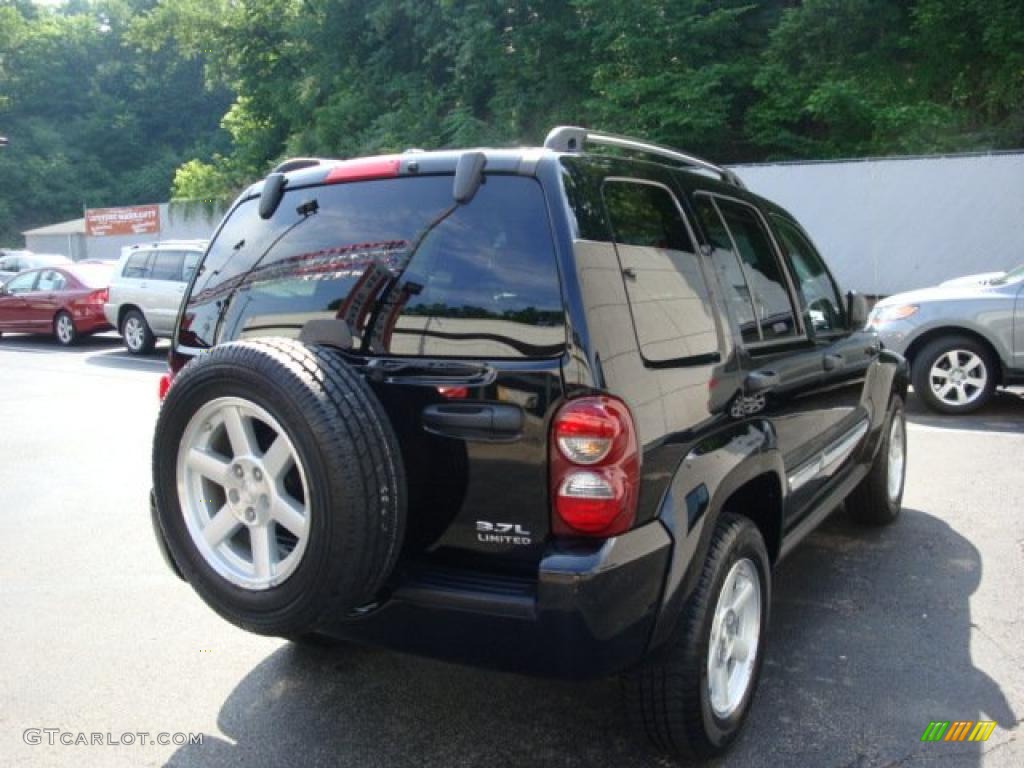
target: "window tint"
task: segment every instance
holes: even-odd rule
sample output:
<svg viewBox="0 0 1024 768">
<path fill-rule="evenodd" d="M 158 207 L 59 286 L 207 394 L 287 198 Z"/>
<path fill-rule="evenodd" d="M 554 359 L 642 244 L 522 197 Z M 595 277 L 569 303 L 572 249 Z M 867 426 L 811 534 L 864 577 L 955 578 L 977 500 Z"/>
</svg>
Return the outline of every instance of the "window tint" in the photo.
<svg viewBox="0 0 1024 768">
<path fill-rule="evenodd" d="M 841 296 L 822 259 L 810 242 L 796 226 L 781 217 L 773 217 L 780 239 L 780 243 L 787 257 L 797 283 L 806 324 L 816 331 L 825 332 L 844 330 L 846 325 Z"/>
<path fill-rule="evenodd" d="M 141 279 L 149 276 L 149 263 L 152 255 L 152 251 L 141 251 L 130 256 L 126 263 L 122 275 L 126 278 L 134 278 Z"/>
<path fill-rule="evenodd" d="M 766 341 L 793 337 L 798 332 L 795 317 L 783 274 L 768 233 L 759 215 L 752 206 L 716 197 L 715 202 L 721 213 L 731 238 L 740 257 L 759 326 L 762 340 Z"/>
<path fill-rule="evenodd" d="M 166 251 L 160 250 L 155 252 L 155 256 L 151 265 L 149 277 L 154 280 L 177 281 L 181 280 L 183 257 L 183 253 L 176 251 Z"/>
<path fill-rule="evenodd" d="M 711 246 L 711 263 L 717 275 L 721 289 L 741 332 L 742 340 L 747 343 L 760 342 L 760 333 L 754 309 L 754 302 L 739 258 L 735 251 L 728 232 L 711 198 L 705 195 L 698 195 L 695 200 L 695 207 Z"/>
<path fill-rule="evenodd" d="M 377 354 L 488 357 L 556 356 L 564 350 L 564 314 L 556 262 L 541 189 L 534 179 L 490 175 L 469 204 L 454 205 L 451 195 L 451 175 L 340 184 L 288 191 L 273 218 L 265 222 L 257 216 L 257 200 L 246 201 L 233 213 L 215 239 L 185 311 L 183 343 L 203 345 L 248 335 L 275 334 L 296 336 L 309 319 L 337 317 L 347 322 L 360 351 Z M 218 330 L 218 302 L 228 305 Z"/>
<path fill-rule="evenodd" d="M 718 341 L 707 288 L 686 224 L 671 193 L 665 187 L 633 182 L 608 181 L 604 187 L 604 197 L 620 260 L 640 351 L 646 361 L 664 362 L 714 354 L 718 351 Z"/>
<path fill-rule="evenodd" d="M 36 290 L 41 291 L 56 291 L 63 290 L 66 284 L 66 279 L 62 274 L 54 270 L 47 270 L 40 273 L 40 275 Z"/>
<path fill-rule="evenodd" d="M 6 284 L 8 292 L 12 294 L 19 294 L 32 291 L 37 278 L 39 274 L 38 272 L 32 272 L 27 274 L 22 274 L 12 277 Z"/>
</svg>

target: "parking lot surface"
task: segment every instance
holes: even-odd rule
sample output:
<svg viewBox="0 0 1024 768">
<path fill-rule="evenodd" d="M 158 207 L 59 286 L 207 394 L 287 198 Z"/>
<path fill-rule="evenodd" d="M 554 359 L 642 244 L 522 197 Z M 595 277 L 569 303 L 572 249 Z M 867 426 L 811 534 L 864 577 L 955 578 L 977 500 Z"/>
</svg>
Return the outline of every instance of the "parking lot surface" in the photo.
<svg viewBox="0 0 1024 768">
<path fill-rule="evenodd" d="M 151 436 L 164 357 L 132 358 L 114 337 L 96 337 L 70 351 L 45 340 L 5 336 L 0 342 L 0 637 L 4 660 L 0 691 L 0 763 L 17 766 L 610 766 L 672 765 L 647 752 L 625 732 L 615 681 L 574 684 L 486 672 L 377 650 L 354 648 L 312 650 L 244 633 L 223 622 L 165 568 L 154 543 L 147 510 Z M 904 513 L 895 526 L 881 531 L 857 529 L 840 511 L 781 565 L 776 575 L 766 664 L 749 726 L 722 766 L 1024 766 L 1024 646 L 1024 393 L 1004 392 L 983 413 L 963 418 L 938 417 L 910 398 L 909 467 Z M 203 744 L 70 745 L 27 744 L 24 731 L 31 728 L 90 733 L 199 733 Z M 985 743 L 921 743 L 922 732 L 932 720 L 996 720 L 999 725 Z"/>
</svg>

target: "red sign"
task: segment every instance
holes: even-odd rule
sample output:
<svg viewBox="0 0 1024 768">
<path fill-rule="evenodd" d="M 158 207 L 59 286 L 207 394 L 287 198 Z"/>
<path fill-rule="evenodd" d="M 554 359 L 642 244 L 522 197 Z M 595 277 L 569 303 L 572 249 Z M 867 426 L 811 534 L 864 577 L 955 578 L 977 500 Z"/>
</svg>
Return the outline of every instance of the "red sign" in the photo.
<svg viewBox="0 0 1024 768">
<path fill-rule="evenodd" d="M 136 235 L 159 233 L 160 227 L 159 205 L 146 205 L 141 206 L 113 208 L 87 209 L 85 213 L 85 226 L 87 236 Z"/>
</svg>

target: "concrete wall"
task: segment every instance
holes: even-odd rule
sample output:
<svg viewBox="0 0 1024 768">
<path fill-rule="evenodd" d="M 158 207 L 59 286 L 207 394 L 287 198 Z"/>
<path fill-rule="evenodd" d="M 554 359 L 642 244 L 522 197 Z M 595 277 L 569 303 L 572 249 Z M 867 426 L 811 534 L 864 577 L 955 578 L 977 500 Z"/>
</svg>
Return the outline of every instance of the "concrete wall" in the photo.
<svg viewBox="0 0 1024 768">
<path fill-rule="evenodd" d="M 81 233 L 72 235 L 30 235 L 25 238 L 26 248 L 36 253 L 49 253 L 62 254 L 76 260 L 86 259 L 86 238 Z"/>
<path fill-rule="evenodd" d="M 843 288 L 884 295 L 926 286 L 961 275 L 1008 269 L 1024 261 L 1024 152 L 987 155 L 733 166 L 750 189 L 787 208 L 805 227 L 832 266 Z"/>
</svg>

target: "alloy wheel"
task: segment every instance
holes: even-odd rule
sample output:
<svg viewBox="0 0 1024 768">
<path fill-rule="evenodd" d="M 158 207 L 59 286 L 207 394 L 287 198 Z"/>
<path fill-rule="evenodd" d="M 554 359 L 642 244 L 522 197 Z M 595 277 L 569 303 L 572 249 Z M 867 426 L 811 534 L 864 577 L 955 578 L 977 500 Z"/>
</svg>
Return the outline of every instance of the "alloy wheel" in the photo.
<svg viewBox="0 0 1024 768">
<path fill-rule="evenodd" d="M 62 344 L 70 344 L 74 338 L 74 329 L 73 322 L 69 316 L 65 314 L 61 314 L 57 320 L 56 327 L 56 331 L 58 339 Z"/>
<path fill-rule="evenodd" d="M 716 716 L 724 720 L 739 709 L 751 685 L 760 644 L 761 622 L 761 587 L 759 574 L 752 560 L 745 558 L 734 563 L 724 580 L 718 599 L 712 623 L 708 648 L 707 671 L 710 704 Z"/>
<path fill-rule="evenodd" d="M 887 483 L 887 490 L 890 501 L 895 503 L 899 498 L 903 485 L 906 462 L 904 424 L 899 410 L 894 418 L 890 429 L 889 440 Z"/>
<path fill-rule="evenodd" d="M 963 349 L 953 349 L 939 356 L 933 363 L 929 372 L 929 384 L 935 396 L 944 402 L 954 406 L 964 406 L 974 402 L 985 392 L 988 379 L 988 372 L 984 360 L 974 352 Z"/>
<path fill-rule="evenodd" d="M 193 415 L 182 436 L 177 461 L 178 498 L 188 531 L 203 560 L 215 571 L 236 586 L 255 591 L 276 587 L 294 573 L 306 549 L 310 533 L 310 501 L 304 468 L 292 441 L 274 417 L 253 402 L 232 396 L 209 401 Z"/>
</svg>

